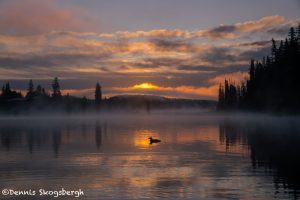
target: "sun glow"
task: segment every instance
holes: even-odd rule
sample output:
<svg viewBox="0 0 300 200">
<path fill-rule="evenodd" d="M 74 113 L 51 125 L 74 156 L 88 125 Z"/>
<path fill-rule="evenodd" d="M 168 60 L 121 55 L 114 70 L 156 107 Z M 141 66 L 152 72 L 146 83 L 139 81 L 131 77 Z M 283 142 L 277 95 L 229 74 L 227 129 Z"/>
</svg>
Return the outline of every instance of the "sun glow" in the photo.
<svg viewBox="0 0 300 200">
<path fill-rule="evenodd" d="M 158 86 L 151 83 L 146 82 L 144 83 L 138 84 L 133 86 L 133 88 L 138 89 L 157 89 L 158 87 Z"/>
<path fill-rule="evenodd" d="M 134 137 L 134 145 L 139 149 L 147 149 L 155 146 L 158 144 L 150 144 L 149 137 L 151 136 L 155 138 L 159 138 L 159 133 L 156 132 L 151 130 L 138 130 L 140 131 L 136 131 Z"/>
</svg>

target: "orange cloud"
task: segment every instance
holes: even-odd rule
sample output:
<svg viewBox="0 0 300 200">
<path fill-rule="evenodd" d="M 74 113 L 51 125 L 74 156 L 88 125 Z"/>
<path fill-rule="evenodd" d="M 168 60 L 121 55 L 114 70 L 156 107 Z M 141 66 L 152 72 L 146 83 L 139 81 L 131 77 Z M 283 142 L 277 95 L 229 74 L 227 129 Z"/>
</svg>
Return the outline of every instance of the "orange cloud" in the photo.
<svg viewBox="0 0 300 200">
<path fill-rule="evenodd" d="M 167 38 L 174 37 L 189 38 L 190 36 L 190 32 L 181 30 L 179 29 L 167 30 L 169 29 L 155 29 L 157 30 L 145 31 L 139 31 L 133 32 L 123 31 L 117 32 L 114 34 L 110 34 L 102 33 L 104 34 L 99 34 L 99 37 L 109 38 L 113 37 L 128 38 L 132 38 L 151 37 L 165 37 Z"/>
<path fill-rule="evenodd" d="M 241 23 L 238 23 L 235 25 L 238 31 L 245 32 L 250 32 L 259 31 L 278 25 L 282 24 L 286 22 L 285 18 L 281 16 L 276 15 L 274 16 L 267 16 L 255 21 L 249 21 Z"/>
<path fill-rule="evenodd" d="M 211 80 L 210 79 L 210 83 L 214 84 L 218 84 L 217 85 L 224 82 L 225 78 L 226 79 L 232 82 L 237 83 L 237 84 L 245 81 L 248 77 L 248 72 L 236 72 L 232 73 L 228 73 L 221 75 L 220 75 L 216 77 Z"/>
</svg>

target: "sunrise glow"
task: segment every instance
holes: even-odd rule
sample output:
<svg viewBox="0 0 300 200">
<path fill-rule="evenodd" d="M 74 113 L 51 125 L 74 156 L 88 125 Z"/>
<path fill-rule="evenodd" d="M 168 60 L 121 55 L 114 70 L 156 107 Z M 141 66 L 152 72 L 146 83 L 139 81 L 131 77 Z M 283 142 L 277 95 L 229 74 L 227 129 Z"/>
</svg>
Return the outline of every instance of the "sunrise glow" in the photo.
<svg viewBox="0 0 300 200">
<path fill-rule="evenodd" d="M 94 98 L 93 94 L 95 83 L 99 82 L 103 87 L 103 91 L 107 97 L 122 95 L 144 94 L 177 98 L 217 100 L 219 84 L 226 78 L 237 83 L 244 81 L 248 73 L 250 59 L 259 59 L 267 53 L 266 49 L 270 47 L 272 37 L 276 41 L 284 40 L 290 26 L 298 24 L 299 20 L 298 12 L 300 4 L 283 1 L 276 2 L 278 8 L 283 7 L 287 9 L 275 9 L 281 12 L 276 13 L 269 11 L 269 5 L 258 3 L 265 8 L 258 9 L 260 13 L 253 13 L 245 3 L 230 0 L 244 11 L 234 16 L 226 13 L 234 13 L 235 9 L 225 12 L 199 12 L 203 5 L 214 8 L 216 3 L 209 1 L 193 1 L 193 3 L 177 0 L 179 4 L 167 3 L 175 0 L 166 0 L 162 2 L 148 1 L 150 7 L 160 13 L 157 22 L 152 9 L 148 10 L 139 0 L 131 0 L 127 5 L 128 9 L 119 9 L 124 1 L 94 1 L 86 3 L 79 1 L 65 0 L 61 1 L 57 0 L 21 0 L 0 1 L 0 80 L 1 86 L 9 80 L 12 88 L 18 91 L 26 90 L 29 79 L 33 79 L 35 86 L 42 85 L 48 93 L 52 90 L 49 84 L 53 77 L 59 77 L 63 89 L 72 96 Z M 165 12 L 164 4 L 173 6 L 174 13 Z M 129 17 L 125 17 L 129 8 L 134 14 Z M 229 3 L 219 2 L 221 8 L 226 7 Z M 183 15 L 176 15 L 180 11 Z M 195 19 L 208 19 L 200 21 Z"/>
<path fill-rule="evenodd" d="M 135 89 L 157 89 L 158 87 L 158 86 L 151 83 L 144 82 L 146 83 L 137 84 L 132 87 Z"/>
</svg>

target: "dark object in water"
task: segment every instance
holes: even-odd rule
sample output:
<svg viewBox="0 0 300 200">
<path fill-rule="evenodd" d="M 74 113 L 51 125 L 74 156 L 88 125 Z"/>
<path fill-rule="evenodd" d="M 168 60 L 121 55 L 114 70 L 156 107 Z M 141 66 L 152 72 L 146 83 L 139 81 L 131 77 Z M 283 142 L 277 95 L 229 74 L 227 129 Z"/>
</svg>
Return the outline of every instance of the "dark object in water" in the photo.
<svg viewBox="0 0 300 200">
<path fill-rule="evenodd" d="M 150 144 L 154 143 L 158 143 L 162 141 L 158 139 L 154 139 L 151 137 L 147 138 L 150 140 Z"/>
</svg>

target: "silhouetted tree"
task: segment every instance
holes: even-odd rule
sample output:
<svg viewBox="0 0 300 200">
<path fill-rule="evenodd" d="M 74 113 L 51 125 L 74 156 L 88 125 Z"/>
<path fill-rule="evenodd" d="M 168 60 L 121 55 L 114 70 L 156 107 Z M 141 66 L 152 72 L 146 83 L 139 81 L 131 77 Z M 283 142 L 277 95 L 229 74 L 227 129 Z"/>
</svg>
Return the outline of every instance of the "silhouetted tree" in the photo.
<svg viewBox="0 0 300 200">
<path fill-rule="evenodd" d="M 41 85 L 38 85 L 36 89 L 36 93 L 37 92 L 39 96 L 40 94 L 41 96 L 42 92 L 43 89 Z"/>
<path fill-rule="evenodd" d="M 236 109 L 239 101 L 240 91 L 239 87 L 236 87 L 234 83 L 232 83 L 227 80 L 225 80 L 224 85 L 224 89 L 222 85 L 220 85 L 219 90 L 219 97 L 218 110 L 231 110 Z"/>
<path fill-rule="evenodd" d="M 5 93 L 7 94 L 11 92 L 10 85 L 10 83 L 8 81 L 5 86 Z"/>
<path fill-rule="evenodd" d="M 275 62 L 277 61 L 275 60 L 277 56 L 278 50 L 277 52 L 277 47 L 276 42 L 272 37 L 272 44 L 271 53 L 272 61 Z"/>
<path fill-rule="evenodd" d="M 221 83 L 219 86 L 219 93 L 218 97 L 219 96 L 217 109 L 219 110 L 223 110 L 225 105 L 225 94 L 224 89 Z"/>
<path fill-rule="evenodd" d="M 31 79 L 29 82 L 28 93 L 33 93 L 34 89 L 33 81 Z"/>
<path fill-rule="evenodd" d="M 52 82 L 52 87 L 53 91 L 52 96 L 54 99 L 60 99 L 62 95 L 61 96 L 59 81 L 57 77 L 55 77 L 53 83 Z"/>
<path fill-rule="evenodd" d="M 34 92 L 34 85 L 32 79 L 29 80 L 27 95 L 26 96 L 27 99 L 32 99 Z"/>
<path fill-rule="evenodd" d="M 299 26 L 296 30 L 292 27 L 289 32 L 288 36 L 284 41 L 280 41 L 279 48 L 277 44 L 279 42 L 272 39 L 271 56 L 263 57 L 262 61 L 257 61 L 251 60 L 249 71 L 249 78 L 246 82 L 246 86 L 243 82 L 240 87 L 230 83 L 226 79 L 224 85 L 224 91 L 221 89 L 223 86 L 220 86 L 219 95 L 219 106 L 223 110 L 237 108 L 255 111 L 289 112 L 298 113 L 300 112 L 300 94 L 299 90 L 300 80 L 299 76 L 300 74 L 300 23 Z M 237 94 L 237 100 L 234 99 Z"/>
<path fill-rule="evenodd" d="M 1 100 L 4 101 L 10 100 L 13 99 L 17 99 L 22 98 L 22 96 L 21 92 L 12 91 L 10 85 L 10 84 L 8 81 L 5 85 L 5 86 L 2 87 Z"/>
<path fill-rule="evenodd" d="M 100 105 L 102 100 L 102 94 L 101 87 L 99 83 L 96 84 L 95 93 L 95 101 L 96 105 Z"/>
</svg>

